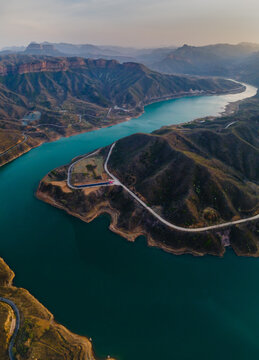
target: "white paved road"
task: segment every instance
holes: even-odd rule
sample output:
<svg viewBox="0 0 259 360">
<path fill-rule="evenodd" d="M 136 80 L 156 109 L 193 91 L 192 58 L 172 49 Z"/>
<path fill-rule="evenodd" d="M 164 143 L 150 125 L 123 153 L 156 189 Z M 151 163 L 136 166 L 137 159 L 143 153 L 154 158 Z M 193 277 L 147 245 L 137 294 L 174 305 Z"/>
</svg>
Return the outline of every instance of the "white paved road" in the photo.
<svg viewBox="0 0 259 360">
<path fill-rule="evenodd" d="M 71 175 L 74 165 L 78 163 L 80 161 L 96 154 L 99 152 L 99 148 L 98 150 L 83 157 L 82 157 L 76 161 L 71 164 L 68 169 L 67 178 L 67 184 L 69 188 L 74 189 L 78 189 L 78 187 L 73 186 L 71 183 Z"/>
<path fill-rule="evenodd" d="M 227 129 L 228 128 L 237 122 L 238 121 L 234 121 L 230 123 L 224 128 Z"/>
<path fill-rule="evenodd" d="M 216 225 L 209 226 L 196 228 L 187 228 L 178 226 L 173 224 L 166 220 L 158 214 L 151 208 L 148 206 L 135 194 L 123 184 L 121 183 L 119 179 L 114 176 L 108 169 L 108 162 L 116 143 L 113 143 L 110 148 L 108 155 L 105 162 L 104 168 L 107 173 L 114 181 L 114 185 L 118 185 L 122 186 L 125 191 L 126 191 L 138 202 L 148 211 L 162 223 L 167 226 L 175 230 L 192 233 L 205 232 L 207 231 L 220 229 L 246 223 L 249 222 L 254 221 L 259 219 L 259 214 L 252 217 L 224 223 Z"/>
<path fill-rule="evenodd" d="M 98 148 L 98 150 L 83 157 L 82 157 L 76 161 L 71 164 L 68 169 L 67 180 L 67 184 L 69 188 L 77 190 L 80 189 L 90 187 L 109 186 L 115 185 L 114 184 L 109 183 L 109 179 L 107 182 L 97 183 L 88 184 L 75 186 L 71 184 L 71 176 L 74 165 L 78 163 L 80 161 L 87 158 L 92 156 L 98 153 L 100 151 Z"/>
</svg>

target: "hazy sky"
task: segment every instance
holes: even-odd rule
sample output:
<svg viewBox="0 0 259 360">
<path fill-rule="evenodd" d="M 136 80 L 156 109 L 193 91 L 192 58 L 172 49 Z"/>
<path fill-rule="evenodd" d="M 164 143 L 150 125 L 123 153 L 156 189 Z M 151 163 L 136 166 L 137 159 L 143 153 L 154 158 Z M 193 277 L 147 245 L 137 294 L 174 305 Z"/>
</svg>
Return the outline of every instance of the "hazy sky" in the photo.
<svg viewBox="0 0 259 360">
<path fill-rule="evenodd" d="M 139 46 L 151 46 L 180 45 L 185 43 L 197 45 L 210 43 L 223 42 L 236 43 L 242 41 L 259 42 L 259 0 L 253 0 L 0 0 L 0 47 L 11 45 L 24 45 L 32 41 L 43 42 L 41 41 L 105 44 Z"/>
</svg>

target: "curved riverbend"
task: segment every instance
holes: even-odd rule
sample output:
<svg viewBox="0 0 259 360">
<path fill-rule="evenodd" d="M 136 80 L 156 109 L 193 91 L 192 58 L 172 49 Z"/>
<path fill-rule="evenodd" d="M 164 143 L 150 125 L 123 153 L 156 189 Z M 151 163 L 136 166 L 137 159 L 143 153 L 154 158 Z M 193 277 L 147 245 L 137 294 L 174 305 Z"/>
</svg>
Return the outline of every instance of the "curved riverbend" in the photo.
<svg viewBox="0 0 259 360">
<path fill-rule="evenodd" d="M 176 257 L 156 249 L 148 248 L 140 238 L 134 245 L 108 230 L 109 218 L 103 216 L 88 224 L 37 200 L 34 195 L 40 180 L 52 169 L 68 162 L 73 158 L 110 144 L 122 137 L 138 132 L 151 132 L 163 126 L 185 122 L 208 115 L 216 116 L 223 111 L 227 103 L 255 94 L 256 89 L 250 86 L 245 93 L 232 95 L 185 98 L 167 101 L 147 106 L 142 117 L 121 124 L 42 145 L 0 169 L 0 220 L 0 253 L 17 274 L 15 279 L 16 285 L 26 288 L 50 310 L 58 321 L 73 331 L 92 338 L 97 356 L 101 358 L 107 354 L 122 360 L 190 359 L 213 360 L 235 358 L 235 360 L 252 359 L 258 357 L 259 314 L 256 310 L 259 302 L 259 289 L 257 275 L 259 271 L 259 261 L 252 259 L 238 258 L 229 251 L 223 259 L 209 257 L 195 258 L 187 255 Z"/>
<path fill-rule="evenodd" d="M 11 307 L 14 312 L 16 318 L 16 322 L 14 331 L 11 338 L 8 349 L 9 359 L 12 360 L 16 360 L 14 355 L 13 354 L 13 349 L 16 338 L 17 335 L 20 327 L 20 316 L 19 311 L 17 307 L 11 300 L 1 297 L 0 298 L 0 302 L 3 302 L 7 304 Z"/>
</svg>

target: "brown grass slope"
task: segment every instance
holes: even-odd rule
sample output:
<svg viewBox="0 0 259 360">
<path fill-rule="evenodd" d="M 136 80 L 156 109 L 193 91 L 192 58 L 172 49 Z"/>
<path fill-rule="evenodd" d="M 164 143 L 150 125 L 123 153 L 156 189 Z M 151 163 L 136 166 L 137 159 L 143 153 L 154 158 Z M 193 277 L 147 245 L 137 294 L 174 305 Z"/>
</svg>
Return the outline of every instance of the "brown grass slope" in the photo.
<svg viewBox="0 0 259 360">
<path fill-rule="evenodd" d="M 69 136 L 107 126 L 141 115 L 145 105 L 158 100 L 183 96 L 187 94 L 194 95 L 196 91 L 201 91 L 205 94 L 236 92 L 243 91 L 240 85 L 227 80 L 215 78 L 198 78 L 183 76 L 164 75 L 153 71 L 140 64 L 134 63 L 127 63 L 121 64 L 113 60 L 96 60 L 77 58 L 70 58 L 24 55 L 9 55 L 0 57 L 0 132 L 4 130 L 17 131 L 21 134 L 25 132 L 29 137 L 27 144 L 22 146 L 16 147 L 6 155 L 2 156 L 0 151 L 0 165 L 4 164 L 43 142 L 54 140 L 62 136 Z M 24 115 L 35 110 L 40 111 L 42 117 L 25 125 L 22 120 Z M 11 133 L 7 133 L 3 133 L 7 138 Z M 4 150 L 8 150 L 8 143 Z M 128 110 L 123 112 L 122 107 Z M 14 139 L 12 146 L 16 144 Z"/>
<path fill-rule="evenodd" d="M 18 308 L 21 316 L 21 324 L 14 347 L 14 352 L 17 360 L 30 360 L 34 359 L 49 360 L 94 360 L 91 342 L 85 338 L 74 334 L 55 322 L 52 314 L 42 305 L 25 289 L 14 287 L 12 284 L 14 274 L 0 257 L 0 296 L 12 300 Z M 1 360 L 5 360 L 9 359 L 7 351 L 12 332 L 11 323 L 14 319 L 14 314 L 9 306 L 0 302 L 0 350 Z"/>
<path fill-rule="evenodd" d="M 192 78 L 184 76 L 163 75 L 150 70 L 143 65 L 135 63 L 127 63 L 121 64 L 113 60 L 96 60 L 77 58 L 56 58 L 19 55 L 9 55 L 0 58 L 0 99 L 3 111 L 8 115 L 15 116 L 21 107 L 26 108 L 33 106 L 51 109 L 62 106 L 68 100 L 75 108 L 79 100 L 88 103 L 93 103 L 100 106 L 109 107 L 115 104 L 129 108 L 136 107 L 140 103 L 145 104 L 156 98 L 187 92 L 191 90 L 201 90 L 215 92 L 221 92 L 235 90 L 239 85 L 223 79 L 212 79 Z M 5 102 L 6 98 L 11 98 L 9 105 Z"/>
<path fill-rule="evenodd" d="M 198 122 L 181 126 L 163 128 L 151 134 L 136 134 L 117 141 L 109 162 L 109 169 L 129 188 L 166 219 L 183 227 L 198 227 L 215 224 L 252 216 L 259 212 L 259 178 L 258 145 L 259 115 L 245 116 L 243 109 L 238 114 L 224 118 L 209 120 L 202 124 Z M 149 244 L 159 246 L 175 253 L 190 252 L 196 254 L 223 254 L 224 248 L 222 240 L 227 238 L 238 254 L 258 256 L 259 245 L 257 222 L 229 229 L 194 235 L 173 231 L 160 223 L 119 187 L 94 190 L 89 194 L 82 190 L 68 190 L 65 185 L 66 168 L 62 167 L 49 175 L 41 182 L 38 193 L 39 197 L 87 221 L 104 212 L 112 213 L 112 229 L 131 240 L 141 233 L 147 236 Z M 232 127 L 225 129 L 226 125 L 235 119 L 236 123 Z M 108 149 L 102 149 L 104 155 Z"/>
<path fill-rule="evenodd" d="M 189 136 L 180 132 L 174 132 L 163 137 L 155 135 L 135 135 L 118 142 L 111 158 L 111 167 L 120 180 L 129 187 L 143 196 L 150 205 L 161 207 L 161 213 L 169 220 L 179 225 L 195 225 L 203 219 L 203 213 L 206 208 L 214 208 L 223 221 L 231 220 L 235 215 L 253 214 L 258 202 L 258 191 L 256 183 L 259 173 L 258 150 L 242 141 L 232 133 L 227 136 L 208 131 L 199 131 L 199 133 L 192 132 Z M 253 181 L 253 185 L 248 184 Z"/>
</svg>

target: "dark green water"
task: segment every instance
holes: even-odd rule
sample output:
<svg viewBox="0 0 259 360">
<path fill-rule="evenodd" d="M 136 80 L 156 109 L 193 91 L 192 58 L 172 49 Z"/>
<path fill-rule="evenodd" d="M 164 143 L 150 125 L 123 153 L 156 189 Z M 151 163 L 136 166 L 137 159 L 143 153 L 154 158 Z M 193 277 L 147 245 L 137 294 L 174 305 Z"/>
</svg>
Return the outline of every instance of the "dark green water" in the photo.
<svg viewBox="0 0 259 360">
<path fill-rule="evenodd" d="M 36 199 L 34 194 L 41 178 L 50 170 L 67 162 L 73 157 L 110 143 L 116 139 L 137 132 L 149 132 L 163 125 L 182 122 L 206 115 L 216 115 L 228 101 L 241 95 L 232 96 L 187 98 L 154 104 L 147 107 L 144 115 L 138 119 L 108 128 L 43 145 L 0 169 L 0 254 L 16 273 L 15 284 L 26 288 L 44 304 L 55 316 L 57 320 L 73 331 L 93 338 L 94 349 L 99 357 L 111 355 L 120 360 L 195 359 L 199 360 L 238 359 L 256 359 L 259 352 L 259 260 L 254 259 L 238 258 L 229 250 L 223 260 L 211 257 L 197 258 L 190 256 L 177 257 L 153 248 L 148 248 L 143 238 L 138 239 L 135 245 L 108 231 L 109 218 L 104 215 L 90 224 L 86 224 Z M 255 89 L 249 88 L 252 94 Z"/>
</svg>

